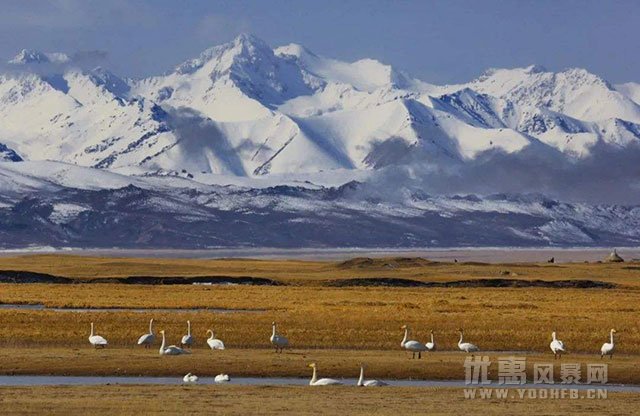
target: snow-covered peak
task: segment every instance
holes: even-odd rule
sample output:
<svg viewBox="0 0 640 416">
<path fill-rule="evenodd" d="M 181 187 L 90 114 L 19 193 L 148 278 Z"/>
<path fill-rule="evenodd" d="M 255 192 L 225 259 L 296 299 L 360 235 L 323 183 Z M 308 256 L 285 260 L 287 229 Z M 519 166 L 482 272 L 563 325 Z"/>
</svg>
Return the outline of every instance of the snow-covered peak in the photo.
<svg viewBox="0 0 640 416">
<path fill-rule="evenodd" d="M 187 61 L 176 67 L 176 72 L 182 74 L 190 74 L 195 72 L 202 68 L 211 61 L 215 61 L 216 70 L 220 73 L 228 71 L 237 59 L 243 59 L 251 61 L 257 60 L 266 56 L 273 55 L 271 48 L 263 41 L 255 36 L 250 34 L 241 34 L 230 42 L 207 49 L 201 53 L 198 57 Z"/>
<path fill-rule="evenodd" d="M 525 71 L 531 74 L 546 72 L 548 72 L 548 70 L 543 66 L 538 64 L 534 64 L 525 68 Z"/>
<path fill-rule="evenodd" d="M 46 53 L 34 50 L 24 49 L 8 62 L 9 63 L 15 65 L 20 65 L 35 64 L 48 63 L 61 64 L 69 62 L 70 60 L 69 56 L 63 53 L 58 52 Z"/>
<path fill-rule="evenodd" d="M 323 57 L 296 43 L 274 49 L 254 35 L 243 34 L 228 43 L 210 48 L 165 75 L 138 80 L 125 80 L 103 68 L 87 69 L 74 54 L 68 64 L 50 64 L 64 61 L 64 57 L 24 50 L 15 62 L 50 62 L 43 65 L 14 66 L 6 75 L 0 75 L 0 142 L 26 160 L 54 160 L 86 166 L 176 173 L 196 177 L 200 174 L 227 174 L 245 177 L 349 170 L 353 171 L 376 170 L 389 165 L 405 165 L 458 167 L 499 156 L 549 160 L 553 158 L 581 159 L 620 148 L 630 149 L 640 142 L 640 108 L 631 96 L 636 84 L 614 88 L 603 79 L 581 68 L 552 72 L 535 65 L 522 68 L 489 70 L 476 80 L 462 85 L 434 86 L 409 77 L 392 66 L 371 58 L 349 62 Z"/>
<path fill-rule="evenodd" d="M 580 68 L 571 68 L 558 72 L 549 72 L 538 66 L 530 66 L 525 68 L 503 69 L 492 69 L 473 81 L 463 86 L 455 86 L 456 90 L 466 86 L 478 92 L 506 99 L 522 107 L 544 107 L 582 120 L 595 121 L 618 117 L 635 122 L 640 122 L 640 107 L 628 98 L 614 89 L 608 82 L 598 76 Z"/>
<path fill-rule="evenodd" d="M 312 52 L 303 46 L 293 43 L 275 49 L 275 55 L 295 60 L 300 67 L 310 74 L 326 82 L 348 84 L 359 90 L 370 92 L 383 87 L 391 86 L 402 89 L 407 88 L 411 81 L 407 76 L 391 66 L 374 59 L 363 59 L 350 63 L 320 56 Z"/>
<path fill-rule="evenodd" d="M 183 78 L 181 82 L 190 82 L 207 81 L 202 86 L 209 90 L 211 83 L 235 87 L 252 99 L 258 100 L 263 104 L 269 106 L 281 103 L 286 99 L 310 93 L 309 87 L 303 78 L 303 74 L 298 66 L 275 55 L 272 49 L 265 42 L 253 35 L 247 34 L 241 34 L 232 41 L 206 50 L 197 58 L 188 61 L 178 66 L 175 73 Z"/>
</svg>

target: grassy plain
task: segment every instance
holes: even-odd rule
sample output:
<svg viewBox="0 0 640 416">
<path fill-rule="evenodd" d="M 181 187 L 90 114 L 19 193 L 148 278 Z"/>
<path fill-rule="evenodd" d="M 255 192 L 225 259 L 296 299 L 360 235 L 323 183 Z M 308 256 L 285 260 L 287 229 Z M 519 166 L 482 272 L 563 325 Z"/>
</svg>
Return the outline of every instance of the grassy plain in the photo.
<svg viewBox="0 0 640 416">
<path fill-rule="evenodd" d="M 458 338 L 456 328 L 463 327 L 467 339 L 486 351 L 513 351 L 549 354 L 550 331 L 556 330 L 571 354 L 589 354 L 595 358 L 611 327 L 618 330 L 617 354 L 640 362 L 640 270 L 632 264 L 505 264 L 501 265 L 434 263 L 419 259 L 359 259 L 347 262 L 151 259 L 122 259 L 69 256 L 26 256 L 0 259 L 0 270 L 17 270 L 47 273 L 80 279 L 89 277 L 222 275 L 265 277 L 289 283 L 285 286 L 236 286 L 89 284 L 0 284 L 0 303 L 41 303 L 50 307 L 185 308 L 179 312 L 153 311 L 144 312 L 118 311 L 85 313 L 0 309 L 0 346 L 5 351 L 26 352 L 21 359 L 35 362 L 38 349 L 47 348 L 62 356 L 64 349 L 88 349 L 89 322 L 95 321 L 98 333 L 108 338 L 110 347 L 126 356 L 139 336 L 146 332 L 149 317 L 156 320 L 156 330 L 166 329 L 170 343 L 177 343 L 186 330 L 185 320 L 190 319 L 198 342 L 196 349 L 204 349 L 205 330 L 212 327 L 231 351 L 239 349 L 257 350 L 269 348 L 270 323 L 277 320 L 281 332 L 301 354 L 319 349 L 350 351 L 356 361 L 360 351 L 377 351 L 383 363 L 395 356 L 406 359 L 398 345 L 402 337 L 401 325 L 408 324 L 412 329 L 411 338 L 427 342 L 429 330 L 434 329 L 439 351 L 455 351 Z M 493 277 L 552 280 L 588 279 L 616 283 L 615 289 L 534 288 L 326 287 L 325 282 L 351 277 L 398 277 L 429 281 L 442 281 Z M 187 310 L 193 308 L 251 309 L 255 312 L 221 313 Z M 305 376 L 307 372 L 289 369 L 287 374 Z M 154 364 L 149 361 L 147 370 L 140 368 L 139 373 L 149 374 Z M 3 354 L 0 362 L 9 363 L 11 355 Z M 626 379 L 640 377 L 631 371 Z M 28 373 L 27 366 L 18 371 Z M 33 366 L 32 371 L 44 371 Z"/>
<path fill-rule="evenodd" d="M 121 386 L 114 385 L 97 387 L 76 386 L 0 388 L 0 405 L 6 414 L 40 415 L 97 414 L 155 414 L 166 415 L 187 414 L 200 415 L 219 414 L 302 415 L 335 414 L 355 415 L 414 414 L 442 415 L 447 414 L 520 415 L 585 414 L 611 415 L 634 414 L 640 405 L 640 395 L 627 393 L 610 393 L 607 400 L 548 400 L 508 399 L 464 400 L 461 389 L 422 388 L 358 389 L 351 387 L 310 388 L 306 387 L 240 386 Z"/>
<path fill-rule="evenodd" d="M 288 337 L 295 348 L 312 348 L 397 350 L 403 334 L 400 327 L 406 323 L 412 329 L 411 338 L 426 342 L 430 330 L 434 329 L 437 344 L 441 350 L 455 350 L 458 337 L 456 329 L 462 327 L 468 340 L 479 345 L 484 350 L 494 350 L 548 352 L 551 331 L 555 330 L 573 353 L 597 353 L 612 327 L 618 330 L 618 354 L 640 354 L 640 291 L 634 288 L 614 289 L 480 288 L 400 288 L 360 287 L 350 288 L 226 286 L 148 286 L 113 284 L 96 285 L 0 284 L 0 303 L 42 303 L 46 305 L 74 307 L 196 308 L 257 309 L 263 312 L 216 313 L 207 311 L 164 312 L 160 311 L 138 312 L 113 311 L 83 313 L 0 309 L 0 347 L 81 347 L 86 346 L 90 321 L 96 323 L 98 333 L 106 337 L 112 346 L 125 347 L 133 345 L 139 336 L 146 332 L 149 318 L 155 318 L 156 330 L 165 329 L 170 342 L 177 342 L 186 331 L 186 319 L 192 320 L 194 333 L 203 343 L 206 330 L 211 327 L 230 348 L 267 348 L 272 320 L 279 323 L 282 334 Z"/>
<path fill-rule="evenodd" d="M 416 258 L 382 258 L 376 259 L 358 258 L 344 262 L 293 260 L 213 259 L 111 258 L 64 255 L 31 255 L 14 257 L 0 257 L 0 270 L 16 270 L 37 272 L 81 279 L 136 276 L 200 276 L 207 275 L 264 277 L 291 284 L 316 286 L 330 280 L 363 277 L 385 277 L 406 278 L 427 281 L 445 281 L 484 278 L 500 278 L 558 280 L 589 279 L 640 287 L 640 263 L 584 263 L 540 264 L 518 263 L 499 264 L 434 262 Z"/>
</svg>

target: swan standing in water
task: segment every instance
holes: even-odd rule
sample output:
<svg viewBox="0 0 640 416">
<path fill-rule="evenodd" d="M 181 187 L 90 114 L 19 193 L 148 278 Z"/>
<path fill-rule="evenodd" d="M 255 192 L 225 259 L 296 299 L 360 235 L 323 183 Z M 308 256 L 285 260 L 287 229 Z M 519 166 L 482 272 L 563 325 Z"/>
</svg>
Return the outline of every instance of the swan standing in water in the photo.
<svg viewBox="0 0 640 416">
<path fill-rule="evenodd" d="M 199 379 L 198 376 L 195 375 L 191 373 L 187 373 L 183 378 L 183 382 L 185 383 L 189 383 L 193 384 L 197 383 L 198 379 Z"/>
<path fill-rule="evenodd" d="M 465 352 L 467 353 L 471 353 L 479 351 L 479 350 L 478 346 L 468 342 L 464 342 L 463 337 L 463 329 L 457 329 L 460 334 L 460 339 L 458 343 L 458 346 L 460 350 Z"/>
<path fill-rule="evenodd" d="M 92 345 L 96 348 L 103 348 L 108 344 L 107 340 L 103 337 L 99 335 L 94 334 L 94 324 L 95 323 L 91 322 L 91 330 L 89 338 L 88 338 L 91 345 Z"/>
<path fill-rule="evenodd" d="M 206 341 L 209 346 L 212 350 L 224 350 L 225 348 L 224 344 L 220 339 L 216 339 L 214 333 L 211 329 L 207 329 L 207 334 L 211 334 L 207 341 Z"/>
<path fill-rule="evenodd" d="M 288 339 L 285 337 L 277 334 L 276 331 L 276 322 L 272 322 L 272 334 L 270 338 L 270 341 L 275 348 L 275 352 L 278 353 L 278 352 L 282 353 L 283 348 L 288 347 L 289 343 Z"/>
<path fill-rule="evenodd" d="M 154 335 L 152 326 L 153 324 L 153 319 L 151 319 L 149 323 L 149 333 L 142 335 L 139 339 L 137 343 L 139 345 L 144 345 L 145 348 L 150 348 L 151 344 L 155 341 L 155 335 Z"/>
<path fill-rule="evenodd" d="M 617 331 L 615 329 L 611 329 L 610 332 L 610 342 L 606 343 L 603 344 L 601 348 L 601 357 L 602 359 L 605 355 L 609 355 L 611 360 L 612 359 L 615 347 L 614 340 L 614 335 Z"/>
<path fill-rule="evenodd" d="M 387 386 L 388 384 L 382 381 L 376 380 L 375 379 L 369 380 L 364 380 L 364 366 L 362 363 L 360 366 L 360 374 L 359 379 L 357 383 L 357 386 L 362 387 L 360 386 L 369 387 L 376 387 Z"/>
<path fill-rule="evenodd" d="M 164 330 L 159 331 L 162 335 L 162 343 L 159 350 L 159 354 L 162 355 L 175 355 L 190 354 L 190 352 L 186 351 L 183 349 L 174 345 L 171 345 L 165 348 L 166 343 L 165 332 Z"/>
<path fill-rule="evenodd" d="M 414 340 L 407 340 L 409 332 L 409 327 L 405 325 L 400 328 L 404 330 L 404 337 L 400 344 L 402 348 L 412 352 L 412 359 L 415 358 L 416 352 L 418 355 L 418 359 L 421 359 L 421 352 L 427 351 L 426 345 Z"/>
<path fill-rule="evenodd" d="M 188 329 L 187 335 L 183 335 L 181 342 L 182 346 L 185 346 L 190 348 L 193 344 L 194 340 L 191 334 L 191 325 L 190 321 L 187 321 L 187 325 Z"/>
<path fill-rule="evenodd" d="M 436 349 L 436 345 L 434 339 L 434 333 L 432 329 L 430 332 L 431 341 L 426 343 L 425 345 L 427 350 L 430 351 L 435 351 Z"/>
<path fill-rule="evenodd" d="M 338 385 L 342 385 L 343 383 L 337 380 L 328 378 L 324 378 L 318 379 L 317 376 L 317 368 L 316 363 L 312 363 L 308 365 L 313 369 L 313 374 L 311 379 L 309 383 L 310 386 L 317 386 Z"/>
<path fill-rule="evenodd" d="M 564 343 L 556 338 L 556 331 L 552 332 L 552 341 L 550 344 L 550 348 L 554 354 L 554 359 L 557 358 L 561 358 L 561 353 L 565 352 L 565 348 Z"/>
<path fill-rule="evenodd" d="M 223 373 L 216 376 L 215 375 L 214 382 L 219 384 L 226 383 L 230 382 L 230 378 L 228 374 L 225 374 Z"/>
</svg>

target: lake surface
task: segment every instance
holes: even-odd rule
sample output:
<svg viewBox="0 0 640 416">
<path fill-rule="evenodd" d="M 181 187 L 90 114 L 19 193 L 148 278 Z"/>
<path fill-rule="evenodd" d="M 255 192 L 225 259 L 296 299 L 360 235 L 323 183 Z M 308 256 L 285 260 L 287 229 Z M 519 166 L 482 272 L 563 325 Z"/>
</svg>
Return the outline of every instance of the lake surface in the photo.
<svg viewBox="0 0 640 416">
<path fill-rule="evenodd" d="M 110 385 L 114 384 L 127 385 L 140 384 L 163 385 L 180 385 L 184 384 L 181 377 L 140 377 L 118 376 L 31 376 L 27 375 L 9 376 L 0 376 L 0 386 L 40 386 L 63 385 Z M 582 390 L 604 388 L 612 392 L 629 392 L 640 393 L 640 386 L 632 385 L 607 384 L 603 385 L 597 384 L 589 385 L 585 384 L 567 385 L 560 384 L 550 385 L 541 384 L 507 385 L 492 384 L 486 385 L 468 385 L 463 381 L 419 380 L 383 380 L 391 387 L 412 387 L 467 388 L 553 388 L 562 389 L 566 388 Z M 300 386 L 309 385 L 309 378 L 281 377 L 232 377 L 230 382 L 223 384 L 242 385 Z M 201 377 L 196 384 L 216 384 L 213 377 Z M 357 379 L 353 378 L 340 379 L 346 385 L 356 385 Z"/>
<path fill-rule="evenodd" d="M 338 261 L 356 257 L 387 257 L 391 256 L 422 257 L 436 261 L 471 261 L 493 263 L 528 262 L 544 262 L 553 256 L 557 262 L 593 262 L 602 260 L 609 255 L 614 247 L 592 248 L 500 248 L 356 248 L 296 249 L 252 248 L 225 248 L 201 250 L 175 250 L 161 249 L 157 250 L 137 249 L 54 249 L 50 248 L 0 251 L 0 256 L 13 256 L 26 254 L 49 253 L 112 257 L 182 258 L 205 259 L 228 258 L 330 260 Z M 618 247 L 618 253 L 626 260 L 640 258 L 640 247 Z"/>
</svg>

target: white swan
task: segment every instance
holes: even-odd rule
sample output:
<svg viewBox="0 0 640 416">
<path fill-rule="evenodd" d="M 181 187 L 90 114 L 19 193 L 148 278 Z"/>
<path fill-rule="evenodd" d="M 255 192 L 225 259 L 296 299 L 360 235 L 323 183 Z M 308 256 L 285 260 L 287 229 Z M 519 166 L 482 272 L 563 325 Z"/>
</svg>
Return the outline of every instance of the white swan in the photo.
<svg viewBox="0 0 640 416">
<path fill-rule="evenodd" d="M 605 355 L 609 355 L 611 359 L 613 356 L 614 351 L 615 347 L 614 340 L 614 335 L 617 331 L 615 329 L 611 329 L 610 332 L 610 342 L 606 343 L 603 344 L 601 348 L 601 357 L 602 359 Z"/>
<path fill-rule="evenodd" d="M 479 350 L 478 346 L 468 342 L 464 342 L 463 337 L 463 329 L 457 329 L 460 333 L 460 339 L 458 343 L 459 350 L 469 353 L 475 352 L 479 351 Z"/>
<path fill-rule="evenodd" d="M 308 365 L 313 369 L 313 374 L 311 379 L 308 385 L 315 386 L 338 385 L 342 385 L 343 383 L 337 380 L 328 378 L 324 378 L 318 379 L 317 376 L 317 367 L 315 363 L 312 363 Z"/>
<path fill-rule="evenodd" d="M 190 321 L 187 321 L 188 326 L 188 330 L 187 335 L 183 335 L 181 342 L 182 346 L 185 346 L 190 348 L 193 344 L 194 340 L 191 334 L 191 325 Z"/>
<path fill-rule="evenodd" d="M 99 335 L 94 334 L 94 324 L 95 323 L 91 322 L 91 332 L 89 338 L 88 338 L 91 345 L 92 345 L 96 348 L 103 348 L 108 344 L 107 340 L 103 337 Z"/>
<path fill-rule="evenodd" d="M 426 345 L 414 340 L 407 340 L 408 336 L 409 330 L 408 326 L 404 325 L 400 328 L 404 330 L 404 337 L 400 344 L 402 348 L 412 352 L 412 359 L 415 358 L 416 352 L 418 355 L 418 359 L 422 358 L 421 357 L 421 352 L 427 351 Z"/>
<path fill-rule="evenodd" d="M 159 331 L 162 335 L 162 342 L 159 350 L 159 354 L 162 355 L 174 355 L 191 354 L 188 352 L 181 348 L 174 345 L 171 345 L 165 348 L 166 343 L 165 332 L 164 330 Z"/>
<path fill-rule="evenodd" d="M 216 339 L 214 335 L 214 333 L 211 329 L 207 329 L 207 334 L 211 333 L 210 337 L 206 341 L 209 346 L 212 350 L 224 350 L 225 348 L 224 344 L 220 339 Z"/>
<path fill-rule="evenodd" d="M 427 350 L 430 351 L 435 351 L 436 349 L 436 344 L 434 340 L 434 333 L 432 329 L 430 332 L 431 341 L 426 343 L 425 345 Z"/>
<path fill-rule="evenodd" d="M 183 378 L 183 382 L 185 383 L 189 383 L 193 384 L 197 383 L 198 379 L 199 379 L 198 376 L 195 375 L 191 373 L 187 373 Z"/>
<path fill-rule="evenodd" d="M 556 331 L 552 332 L 552 341 L 550 344 L 550 348 L 554 354 L 554 358 L 561 358 L 561 353 L 565 352 L 565 348 L 564 343 L 556 338 Z"/>
<path fill-rule="evenodd" d="M 227 383 L 230 382 L 230 378 L 228 374 L 225 374 L 223 373 L 216 376 L 215 375 L 214 382 L 219 384 L 223 383 Z"/>
<path fill-rule="evenodd" d="M 388 384 L 382 381 L 376 380 L 375 379 L 371 380 L 364 380 L 364 365 L 361 364 L 360 369 L 360 374 L 359 379 L 357 383 L 357 386 L 362 387 L 360 386 L 369 387 L 376 387 L 387 386 Z"/>
<path fill-rule="evenodd" d="M 144 345 L 145 348 L 150 348 L 151 344 L 155 341 L 155 336 L 153 332 L 153 319 L 151 319 L 149 323 L 149 333 L 145 334 L 141 336 L 140 337 L 137 343 L 139 345 Z"/>
<path fill-rule="evenodd" d="M 283 348 L 288 347 L 289 343 L 288 339 L 285 337 L 277 334 L 276 331 L 276 322 L 272 322 L 272 334 L 270 338 L 270 341 L 275 348 L 275 352 L 278 353 L 278 352 L 282 353 Z"/>
</svg>

